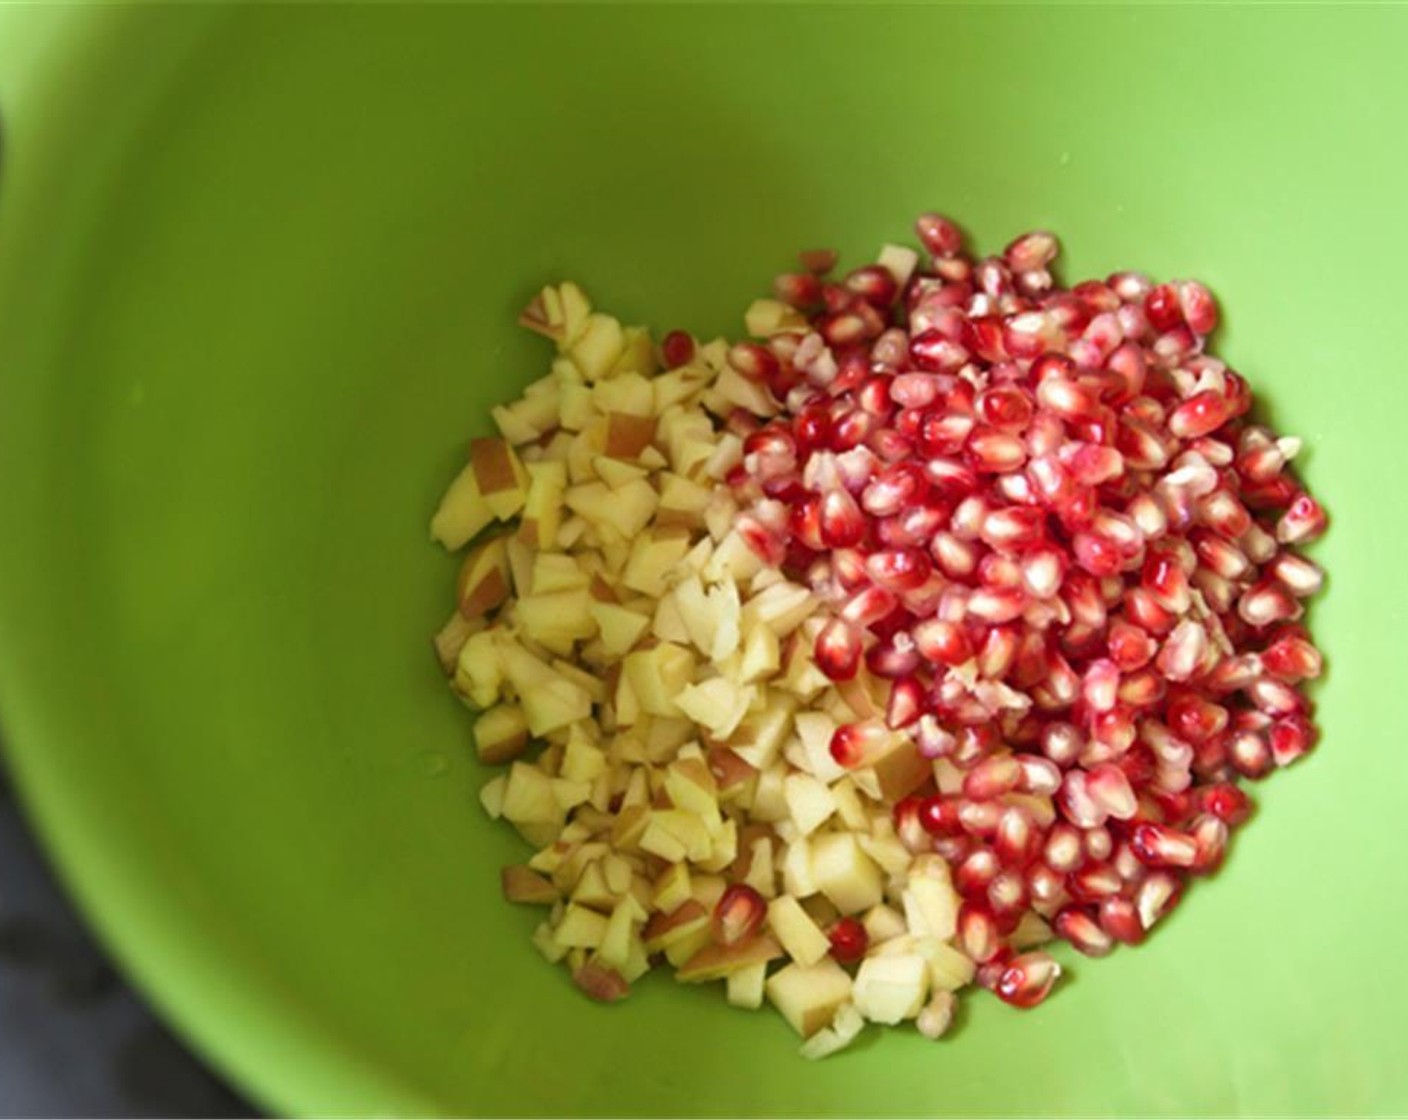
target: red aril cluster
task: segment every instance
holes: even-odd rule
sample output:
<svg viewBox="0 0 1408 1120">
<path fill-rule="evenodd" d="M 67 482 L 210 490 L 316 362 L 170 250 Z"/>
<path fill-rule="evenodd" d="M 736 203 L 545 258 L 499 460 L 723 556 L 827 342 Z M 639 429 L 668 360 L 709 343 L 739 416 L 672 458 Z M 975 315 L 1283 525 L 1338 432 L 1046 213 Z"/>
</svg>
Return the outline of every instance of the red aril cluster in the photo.
<svg viewBox="0 0 1408 1120">
<path fill-rule="evenodd" d="M 1301 624 L 1304 599 L 1320 589 L 1321 570 L 1294 549 L 1325 531 L 1326 513 L 1288 470 L 1300 444 L 1250 420 L 1251 387 L 1204 346 L 1219 317 L 1209 289 L 1193 280 L 1157 284 L 1135 271 L 1060 287 L 1051 274 L 1059 243 L 1044 230 L 1018 237 L 1000 255 L 975 260 L 951 220 L 927 213 L 916 224 L 928 261 L 890 247 L 880 261 L 833 280 L 834 255 L 807 254 L 804 271 L 779 277 L 776 290 L 810 325 L 732 348 L 733 368 L 770 390 L 782 410 L 750 426 L 743 465 L 730 479 L 745 503 L 756 503 L 749 544 L 821 595 L 833 614 L 815 641 L 815 662 L 832 681 L 866 676 L 891 682 L 885 722 L 964 773 L 956 793 L 924 788 L 896 806 L 896 826 L 907 847 L 942 853 L 964 898 L 957 939 L 1003 999 L 1023 1007 L 1044 999 L 1056 971 L 1042 953 L 1016 955 L 1009 936 L 1032 910 L 1079 950 L 1097 956 L 1138 941 L 1176 904 L 1189 878 L 1215 870 L 1250 806 L 1237 780 L 1262 777 L 1304 755 L 1316 742 L 1303 684 L 1321 674 L 1321 657 Z M 884 731 L 876 722 L 841 728 L 831 746 L 842 766 L 864 765 L 867 739 Z"/>
</svg>

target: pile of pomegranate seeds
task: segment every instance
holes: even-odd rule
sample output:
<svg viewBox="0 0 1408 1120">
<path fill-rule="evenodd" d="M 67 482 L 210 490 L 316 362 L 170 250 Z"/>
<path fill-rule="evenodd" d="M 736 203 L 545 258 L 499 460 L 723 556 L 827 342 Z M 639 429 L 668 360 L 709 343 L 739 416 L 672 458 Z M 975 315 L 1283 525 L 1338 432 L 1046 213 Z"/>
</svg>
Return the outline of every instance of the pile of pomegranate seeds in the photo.
<svg viewBox="0 0 1408 1120">
<path fill-rule="evenodd" d="M 878 263 L 829 280 L 834 253 L 803 253 L 804 271 L 777 277 L 777 297 L 805 313 L 809 327 L 734 346 L 728 361 L 742 375 L 767 387 L 781 411 L 764 421 L 740 409 L 728 423 L 744 440 L 745 460 L 727 478 L 743 507 L 738 529 L 759 556 L 812 587 L 832 616 L 815 640 L 815 662 L 833 682 L 865 675 L 891 682 L 883 725 L 910 733 L 941 778 L 894 806 L 895 827 L 908 848 L 947 859 L 962 898 L 957 943 L 979 965 L 978 980 L 1018 1007 L 1041 1002 L 1058 970 L 1043 952 L 1017 954 L 1008 939 L 1032 910 L 1081 952 L 1100 957 L 1117 942 L 1136 943 L 1178 902 L 1189 878 L 1214 871 L 1251 807 L 1237 779 L 1258 779 L 1306 754 L 1317 738 L 1301 683 L 1321 674 L 1321 657 L 1299 621 L 1323 574 L 1294 549 L 1325 531 L 1326 513 L 1287 470 L 1300 442 L 1248 421 L 1249 384 L 1204 348 L 1219 314 L 1209 290 L 1195 280 L 1158 284 L 1134 271 L 1060 287 L 1051 273 L 1059 243 L 1041 230 L 1015 239 L 1000 256 L 973 260 L 953 222 L 929 213 L 916 223 L 929 267 L 911 250 L 887 246 Z M 886 731 L 879 719 L 842 726 L 830 745 L 838 764 L 859 768 Z M 849 930 L 832 934 L 841 958 L 855 954 Z"/>
</svg>

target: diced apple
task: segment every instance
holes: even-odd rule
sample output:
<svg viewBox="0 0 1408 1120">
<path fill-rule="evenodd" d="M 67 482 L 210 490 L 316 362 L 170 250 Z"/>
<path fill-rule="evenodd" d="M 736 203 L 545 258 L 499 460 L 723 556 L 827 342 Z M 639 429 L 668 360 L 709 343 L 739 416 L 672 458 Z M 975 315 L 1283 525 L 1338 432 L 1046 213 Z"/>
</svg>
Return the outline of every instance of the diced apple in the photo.
<svg viewBox="0 0 1408 1120">
<path fill-rule="evenodd" d="M 603 963 L 618 969 L 624 968 L 631 957 L 636 928 L 640 921 L 639 906 L 628 896 L 613 908 L 600 944 L 597 950 L 597 958 Z"/>
<path fill-rule="evenodd" d="M 604 751 L 576 732 L 575 724 L 574 733 L 567 745 L 561 773 L 562 777 L 575 782 L 592 782 L 607 769 L 607 759 Z"/>
<path fill-rule="evenodd" d="M 653 375 L 658 367 L 655 361 L 654 347 L 648 332 L 642 327 L 630 327 L 625 329 L 623 351 L 610 373 L 613 379 L 633 374 L 643 375 L 647 377 Z"/>
<path fill-rule="evenodd" d="M 721 799 L 726 799 L 730 793 L 735 793 L 757 776 L 758 771 L 727 746 L 711 749 L 708 755 L 708 767 L 715 778 Z"/>
<path fill-rule="evenodd" d="M 675 696 L 674 702 L 679 710 L 719 739 L 727 739 L 735 730 L 748 712 L 754 689 L 750 686 L 741 686 L 721 676 L 686 687 Z"/>
<path fill-rule="evenodd" d="M 593 312 L 588 318 L 580 336 L 570 345 L 569 353 L 587 382 L 594 382 L 605 376 L 613 367 L 621 356 L 624 346 L 623 332 L 620 323 L 611 316 Z"/>
<path fill-rule="evenodd" d="M 855 979 L 853 997 L 857 1010 L 869 1021 L 892 1025 L 918 1015 L 927 998 L 930 981 L 928 963 L 917 953 L 866 957 L 862 962 Z"/>
<path fill-rule="evenodd" d="M 560 895 L 554 884 L 528 867 L 521 865 L 509 865 L 501 869 L 501 887 L 504 898 L 511 902 L 536 905 L 551 905 L 559 900 Z"/>
<path fill-rule="evenodd" d="M 554 939 L 552 925 L 548 922 L 543 922 L 536 927 L 531 939 L 533 944 L 550 964 L 559 963 L 567 954 L 568 950 Z"/>
<path fill-rule="evenodd" d="M 519 690 L 521 702 L 531 735 L 540 737 L 552 731 L 591 717 L 591 695 L 579 686 L 554 673 L 550 679 Z"/>
<path fill-rule="evenodd" d="M 632 652 L 624 658 L 622 680 L 628 682 L 641 710 L 647 714 L 658 716 L 680 716 L 680 710 L 674 701 L 689 685 L 696 661 L 687 649 L 669 642 L 662 642 L 650 650 Z"/>
<path fill-rule="evenodd" d="M 836 805 L 837 817 L 845 828 L 854 832 L 863 832 L 869 829 L 870 821 L 866 811 L 853 784 L 844 778 L 833 783 L 830 788 Z"/>
<path fill-rule="evenodd" d="M 570 810 L 584 804 L 589 800 L 591 793 L 591 782 L 578 782 L 555 778 L 553 782 L 554 795 L 565 810 Z"/>
<path fill-rule="evenodd" d="M 590 389 L 579 381 L 572 381 L 562 384 L 559 393 L 559 423 L 562 430 L 569 432 L 580 432 L 592 422 L 596 414 Z M 575 365 L 569 365 L 574 377 L 579 377 Z"/>
<path fill-rule="evenodd" d="M 762 837 L 752 841 L 749 846 L 748 855 L 748 865 L 742 881 L 756 890 L 765 898 L 773 898 L 776 893 L 776 870 L 773 853 L 773 843 L 770 837 Z"/>
<path fill-rule="evenodd" d="M 790 816 L 802 836 L 808 836 L 829 819 L 835 811 L 836 805 L 829 787 L 808 774 L 798 773 L 788 776 L 783 787 Z"/>
<path fill-rule="evenodd" d="M 780 647 L 778 638 L 774 631 L 768 627 L 760 625 L 748 632 L 744 641 L 743 654 L 737 678 L 741 683 L 751 683 L 760 681 L 775 674 L 780 666 Z"/>
<path fill-rule="evenodd" d="M 937 989 L 955 991 L 972 982 L 976 972 L 976 967 L 971 959 L 948 943 L 935 938 L 917 938 L 913 949 L 923 956 L 928 963 L 932 985 Z"/>
<path fill-rule="evenodd" d="M 686 758 L 667 766 L 664 783 L 665 789 L 675 807 L 697 815 L 707 823 L 719 821 L 718 793 L 717 784 L 707 765 L 695 758 Z"/>
<path fill-rule="evenodd" d="M 591 576 L 573 556 L 557 553 L 539 552 L 533 557 L 531 581 L 528 593 L 535 595 L 587 590 L 591 583 Z"/>
<path fill-rule="evenodd" d="M 670 863 L 684 861 L 689 855 L 689 849 L 685 842 L 667 828 L 656 819 L 649 819 L 638 843 L 641 849 Z"/>
<path fill-rule="evenodd" d="M 631 483 L 648 480 L 649 472 L 645 469 L 622 460 L 605 456 L 598 456 L 594 462 L 595 470 L 599 478 L 614 490 L 618 489 Z"/>
<path fill-rule="evenodd" d="M 744 321 L 747 333 L 756 338 L 767 338 L 778 333 L 795 331 L 806 332 L 809 328 L 805 316 L 795 308 L 778 300 L 765 298 L 754 300 L 745 313 Z"/>
<path fill-rule="evenodd" d="M 1020 950 L 1039 946 L 1052 940 L 1053 934 L 1050 926 L 1042 917 L 1033 911 L 1027 911 L 1019 921 L 1011 936 L 1011 941 L 1014 948 Z"/>
<path fill-rule="evenodd" d="M 568 948 L 596 949 L 601 943 L 607 929 L 607 917 L 579 905 L 571 904 L 566 909 L 554 932 L 554 938 L 558 944 Z"/>
<path fill-rule="evenodd" d="M 746 1009 L 759 1009 L 764 1001 L 767 963 L 763 962 L 731 973 L 726 978 L 726 997 L 729 1005 Z"/>
<path fill-rule="evenodd" d="M 787 771 L 784 765 L 779 763 L 759 772 L 750 812 L 751 817 L 755 820 L 764 823 L 783 821 L 788 816 L 785 798 L 785 779 Z"/>
<path fill-rule="evenodd" d="M 433 643 L 436 655 L 445 674 L 453 677 L 459 657 L 468 639 L 483 628 L 482 619 L 469 619 L 456 610 L 434 637 Z"/>
<path fill-rule="evenodd" d="M 675 473 L 667 472 L 660 477 L 660 501 L 656 517 L 656 525 L 662 527 L 677 525 L 692 529 L 698 528 L 703 519 L 703 513 L 710 499 L 711 489 Z"/>
<path fill-rule="evenodd" d="M 833 832 L 820 834 L 811 839 L 811 872 L 818 890 L 832 902 L 842 914 L 853 914 L 869 909 L 883 900 L 883 881 L 879 867 L 863 852 L 854 834 Z"/>
<path fill-rule="evenodd" d="M 958 907 L 960 900 L 954 888 L 947 882 L 936 878 L 921 876 L 911 878 L 902 895 L 907 924 L 911 932 L 947 940 L 955 934 Z"/>
<path fill-rule="evenodd" d="M 656 435 L 656 419 L 652 416 L 613 411 L 607 413 L 607 424 L 604 445 L 605 454 L 617 460 L 637 460 L 652 444 Z"/>
<path fill-rule="evenodd" d="M 822 712 L 812 710 L 797 713 L 794 720 L 794 726 L 803 746 L 807 762 L 806 769 L 819 780 L 829 784 L 844 778 L 848 771 L 836 762 L 830 751 L 830 744 L 838 725 L 831 717 Z"/>
<path fill-rule="evenodd" d="M 514 762 L 511 767 L 504 793 L 502 812 L 504 817 L 514 824 L 542 823 L 560 824 L 565 815 L 553 793 L 552 780 L 535 767 L 521 762 Z"/>
<path fill-rule="evenodd" d="M 707 908 L 711 913 L 729 884 L 722 875 L 702 874 L 695 874 L 692 878 L 691 893 L 693 898 Z"/>
<path fill-rule="evenodd" d="M 886 835 L 855 833 L 863 851 L 880 866 L 888 876 L 901 876 L 908 870 L 913 858 L 912 853 L 893 835 Z"/>
<path fill-rule="evenodd" d="M 676 980 L 687 983 L 701 983 L 724 978 L 735 972 L 774 960 L 783 955 L 782 947 L 774 938 L 762 934 L 731 945 L 711 944 L 701 949 L 676 971 Z"/>
<path fill-rule="evenodd" d="M 491 765 L 501 765 L 521 756 L 526 749 L 529 741 L 528 723 L 522 709 L 516 705 L 500 704 L 480 714 L 473 727 L 477 754 L 480 761 Z"/>
<path fill-rule="evenodd" d="M 768 924 L 788 954 L 795 961 L 805 966 L 816 964 L 830 951 L 830 942 L 827 936 L 812 920 L 795 898 L 789 895 L 782 895 L 771 902 L 768 909 Z"/>
<path fill-rule="evenodd" d="M 524 507 L 528 482 L 528 475 L 517 455 L 505 440 L 497 438 L 472 439 L 470 446 L 470 462 L 480 494 L 496 518 L 503 520 L 513 517 Z"/>
<path fill-rule="evenodd" d="M 817 893 L 819 888 L 814 874 L 811 843 L 806 838 L 798 838 L 789 843 L 786 848 L 782 864 L 783 886 L 786 893 L 798 899 L 804 899 Z"/>
<path fill-rule="evenodd" d="M 639 849 L 641 841 L 651 822 L 648 806 L 642 802 L 638 804 L 624 804 L 616 816 L 610 835 L 611 844 L 617 851 L 628 852 Z"/>
<path fill-rule="evenodd" d="M 735 530 L 730 530 L 722 539 L 712 554 L 703 574 L 706 579 L 716 582 L 730 581 L 741 584 L 747 582 L 762 569 L 763 561 Z"/>
<path fill-rule="evenodd" d="M 852 998 L 852 979 L 841 966 L 828 957 L 809 967 L 794 962 L 783 968 L 767 980 L 765 987 L 767 998 L 801 1037 L 809 1038 L 832 1022 L 839 1008 Z"/>
<path fill-rule="evenodd" d="M 743 376 L 729 365 L 716 377 L 712 390 L 717 397 L 734 407 L 741 408 L 757 417 L 771 417 L 780 410 L 766 387 Z"/>
<path fill-rule="evenodd" d="M 819 1031 L 806 1040 L 800 1049 L 800 1055 L 809 1060 L 820 1060 L 848 1047 L 859 1036 L 866 1022 L 852 1003 L 842 1005 L 837 1011 L 830 1026 Z"/>
<path fill-rule="evenodd" d="M 554 882 L 564 889 L 571 888 L 571 902 L 606 914 L 616 902 L 616 897 L 606 883 L 600 857 L 584 859 L 584 855 L 590 855 L 591 851 L 583 852 L 584 845 L 580 845 L 559 867 L 553 874 Z"/>
<path fill-rule="evenodd" d="M 707 920 L 694 932 L 667 946 L 663 951 L 666 959 L 671 966 L 677 969 L 681 967 L 698 953 L 711 944 L 713 939 Z"/>
<path fill-rule="evenodd" d="M 632 540 L 630 554 L 622 574 L 621 582 L 625 587 L 654 599 L 659 599 L 667 593 L 670 579 L 690 547 L 688 533 L 676 530 L 648 530 Z"/>
<path fill-rule="evenodd" d="M 667 913 L 677 909 L 690 899 L 691 885 L 691 877 L 688 863 L 678 862 L 669 866 L 657 879 L 653 887 L 652 904 L 655 909 Z"/>
<path fill-rule="evenodd" d="M 563 496 L 567 507 L 590 523 L 611 528 L 622 541 L 630 541 L 645 529 L 652 517 L 658 504 L 658 496 L 648 481 L 636 480 L 613 490 L 600 481 L 587 482 L 569 487 Z"/>
<path fill-rule="evenodd" d="M 457 596 L 459 612 L 467 619 L 480 617 L 499 607 L 508 597 L 510 590 L 510 575 L 507 557 L 506 543 L 503 537 L 495 537 L 487 540 L 467 553 L 460 570 L 457 583 Z"/>
<path fill-rule="evenodd" d="M 912 248 L 890 244 L 885 244 L 878 255 L 877 264 L 891 273 L 901 291 L 905 289 L 919 262 L 919 254 Z"/>
<path fill-rule="evenodd" d="M 659 809 L 652 812 L 652 827 L 657 825 L 684 845 L 687 858 L 694 862 L 708 860 L 713 849 L 713 837 L 707 824 L 698 815 L 678 809 Z"/>
<path fill-rule="evenodd" d="M 908 933 L 908 927 L 902 914 L 886 904 L 880 904 L 867 911 L 861 920 L 871 945 L 877 945 Z"/>
<path fill-rule="evenodd" d="M 573 983 L 590 998 L 599 1002 L 616 1002 L 629 996 L 629 981 L 618 971 L 608 966 L 604 957 L 599 961 L 589 960 L 572 970 Z"/>
<path fill-rule="evenodd" d="M 576 589 L 520 596 L 515 603 L 516 616 L 524 634 L 547 647 L 554 639 L 569 642 L 589 639 L 597 634 L 597 625 L 591 613 L 593 600 L 586 584 Z"/>
<path fill-rule="evenodd" d="M 654 396 L 649 380 L 638 373 L 624 373 L 601 382 L 593 387 L 594 402 L 599 411 L 608 416 L 614 412 L 647 418 L 653 415 Z"/>
<path fill-rule="evenodd" d="M 494 514 L 479 487 L 473 462 L 464 467 L 447 489 L 431 522 L 431 537 L 452 551 L 460 548 L 494 520 Z"/>
<path fill-rule="evenodd" d="M 786 739 L 793 727 L 797 701 L 781 691 L 767 689 L 764 709 L 746 715 L 729 738 L 729 745 L 744 761 L 760 770 L 767 770 L 776 762 Z"/>
<path fill-rule="evenodd" d="M 491 819 L 498 819 L 502 816 L 504 797 L 507 785 L 507 777 L 501 774 L 490 780 L 480 789 L 479 798 L 482 806 Z"/>
</svg>

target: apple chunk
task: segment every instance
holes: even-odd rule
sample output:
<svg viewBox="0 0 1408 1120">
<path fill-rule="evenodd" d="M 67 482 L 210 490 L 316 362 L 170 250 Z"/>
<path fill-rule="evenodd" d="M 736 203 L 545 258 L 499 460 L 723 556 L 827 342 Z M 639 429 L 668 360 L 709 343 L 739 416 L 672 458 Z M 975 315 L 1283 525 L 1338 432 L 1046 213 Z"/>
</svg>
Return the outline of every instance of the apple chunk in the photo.
<svg viewBox="0 0 1408 1120">
<path fill-rule="evenodd" d="M 850 833 L 830 832 L 814 836 L 811 841 L 811 875 L 819 891 L 843 914 L 854 914 L 867 910 L 883 901 L 884 891 L 880 869 L 863 851 L 856 837 Z"/>
<path fill-rule="evenodd" d="M 510 576 L 506 544 L 502 535 L 485 541 L 468 552 L 461 566 L 457 583 L 458 609 L 467 620 L 485 615 L 502 605 L 510 594 Z"/>
<path fill-rule="evenodd" d="M 916 1016 L 923 1007 L 929 988 L 929 968 L 924 958 L 917 954 L 895 954 L 869 957 L 862 962 L 854 983 L 854 999 L 857 1008 L 864 1017 L 873 1022 L 892 1025 Z"/>
<path fill-rule="evenodd" d="M 851 998 L 852 978 L 832 959 L 827 958 L 809 967 L 796 963 L 786 966 L 766 981 L 766 996 L 799 1035 L 806 1039 L 831 1023 L 839 1008 Z"/>
<path fill-rule="evenodd" d="M 830 941 L 793 896 L 784 895 L 773 900 L 769 905 L 767 918 L 769 926 L 793 960 L 804 966 L 815 965 L 825 957 L 830 949 Z"/>
<path fill-rule="evenodd" d="M 711 944 L 699 950 L 676 973 L 677 980 L 688 983 L 700 983 L 723 978 L 741 970 L 776 959 L 784 955 L 782 947 L 774 938 L 765 935 L 748 939 L 731 945 Z"/>
<path fill-rule="evenodd" d="M 500 765 L 514 760 L 523 754 L 529 742 L 528 722 L 521 707 L 509 704 L 500 704 L 482 713 L 475 722 L 474 731 L 477 755 L 481 762 L 492 765 Z"/>
<path fill-rule="evenodd" d="M 559 900 L 560 894 L 553 883 L 528 867 L 521 865 L 509 865 L 501 869 L 501 885 L 504 898 L 511 902 L 535 905 L 551 905 Z"/>
<path fill-rule="evenodd" d="M 432 538 L 451 551 L 459 549 L 494 520 L 494 513 L 482 493 L 476 480 L 474 467 L 472 463 L 465 466 L 448 487 L 432 519 L 430 529 Z"/>
</svg>

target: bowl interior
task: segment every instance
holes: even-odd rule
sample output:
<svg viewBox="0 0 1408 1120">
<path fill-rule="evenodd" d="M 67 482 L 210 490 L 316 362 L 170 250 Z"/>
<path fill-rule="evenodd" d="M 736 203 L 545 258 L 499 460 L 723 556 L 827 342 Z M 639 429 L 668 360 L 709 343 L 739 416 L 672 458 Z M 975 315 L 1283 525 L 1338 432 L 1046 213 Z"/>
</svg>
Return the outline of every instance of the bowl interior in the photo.
<svg viewBox="0 0 1408 1120">
<path fill-rule="evenodd" d="M 200 1046 L 272 1109 L 324 1113 L 1288 1113 L 1390 1111 L 1408 1104 L 1399 1028 L 1408 972 L 1386 933 L 1408 924 L 1408 903 L 1388 869 L 1405 849 L 1401 577 L 1387 568 L 1406 541 L 1397 489 L 1401 291 L 1405 155 L 1376 121 L 1408 92 L 1395 50 L 1408 26 L 1404 9 L 818 8 L 165 8 L 7 10 L 0 25 L 0 101 L 7 137 L 0 197 L 0 511 L 0 705 L 22 789 L 77 892 L 129 967 Z M 896 1031 L 819 1067 L 802 1063 L 780 1018 L 730 1011 L 718 995 L 650 979 L 627 1004 L 603 1010 L 578 997 L 527 941 L 536 915 L 499 902 L 496 869 L 524 850 L 479 813 L 467 715 L 449 697 L 425 647 L 447 606 L 455 563 L 426 543 L 426 518 L 488 407 L 546 368 L 545 348 L 512 326 L 516 310 L 542 281 L 572 276 L 623 318 L 706 333 L 728 329 L 798 247 L 833 244 L 857 264 L 927 207 L 953 213 L 988 249 L 1037 224 L 1060 231 L 1068 278 L 1126 267 L 1206 279 L 1225 303 L 1221 350 L 1263 393 L 1273 422 L 1309 440 L 1303 471 L 1332 510 L 1335 529 L 1316 553 L 1332 577 L 1313 624 L 1334 668 L 1321 694 L 1323 751 L 1273 783 L 1226 871 L 1196 891 L 1151 947 L 1096 963 L 1064 956 L 1075 981 L 1036 1014 L 973 998 L 956 1037 L 941 1047 Z"/>
</svg>

